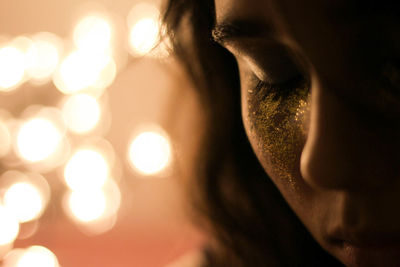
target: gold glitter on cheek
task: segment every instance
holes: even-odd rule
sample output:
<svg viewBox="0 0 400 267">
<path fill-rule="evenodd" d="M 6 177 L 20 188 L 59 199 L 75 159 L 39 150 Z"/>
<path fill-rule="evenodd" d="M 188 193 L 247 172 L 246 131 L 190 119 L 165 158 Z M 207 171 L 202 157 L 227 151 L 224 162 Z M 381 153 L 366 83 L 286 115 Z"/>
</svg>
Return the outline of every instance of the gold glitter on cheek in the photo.
<svg viewBox="0 0 400 267">
<path fill-rule="evenodd" d="M 303 136 L 307 136 L 308 133 L 310 109 L 310 101 L 308 100 L 300 100 L 295 116 L 295 122 L 300 125 L 301 131 L 303 135 Z"/>
<path fill-rule="evenodd" d="M 264 92 L 264 94 L 259 94 L 259 92 L 247 91 L 247 122 L 249 126 L 249 134 L 253 140 L 253 144 L 262 163 L 270 165 L 265 169 L 270 169 L 278 176 L 283 179 L 287 179 L 292 188 L 296 190 L 296 175 L 299 169 L 300 155 L 304 145 L 307 132 L 309 105 L 309 96 L 307 87 L 304 84 L 304 88 L 294 88 L 292 92 L 284 96 L 277 93 Z"/>
</svg>

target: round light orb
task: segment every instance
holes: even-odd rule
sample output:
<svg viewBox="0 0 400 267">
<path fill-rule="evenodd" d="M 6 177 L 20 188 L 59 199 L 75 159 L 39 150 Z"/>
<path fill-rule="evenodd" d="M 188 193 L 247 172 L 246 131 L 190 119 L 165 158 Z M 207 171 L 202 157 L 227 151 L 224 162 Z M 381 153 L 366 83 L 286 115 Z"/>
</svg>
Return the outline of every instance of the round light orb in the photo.
<svg viewBox="0 0 400 267">
<path fill-rule="evenodd" d="M 168 139 L 164 136 L 156 132 L 152 132 L 144 132 L 138 135 L 132 142 L 129 147 L 129 158 L 130 162 L 136 170 L 145 175 L 149 175 L 157 173 L 161 171 L 170 163 L 171 157 L 171 147 Z"/>
<path fill-rule="evenodd" d="M 98 81 L 102 76 L 103 71 L 114 60 L 106 53 L 96 53 L 92 51 L 84 50 L 76 50 L 71 53 L 64 59 L 53 77 L 54 84 L 63 94 L 73 94 L 97 85 Z"/>
<path fill-rule="evenodd" d="M 79 49 L 103 51 L 107 49 L 111 46 L 112 32 L 112 28 L 109 22 L 103 17 L 96 15 L 89 15 L 78 22 L 78 23 L 74 30 L 73 35 L 73 39 L 76 45 Z"/>
<path fill-rule="evenodd" d="M 20 50 L 14 47 L 10 46 L 5 46 L 7 47 L 0 48 L 0 91 L 7 91 L 11 90 L 23 80 L 25 72 L 25 54 Z"/>
<path fill-rule="evenodd" d="M 4 199 L 4 206 L 14 213 L 20 223 L 27 222 L 35 219 L 39 217 L 42 213 L 44 209 L 44 203 L 43 198 L 40 192 L 34 185 L 24 182 L 14 184 L 5 192 Z"/>
<path fill-rule="evenodd" d="M 45 32 L 43 32 L 36 35 L 26 54 L 27 66 L 26 70 L 31 79 L 37 82 L 43 82 L 48 80 L 52 75 L 56 69 L 58 65 L 60 58 L 60 47 L 61 41 L 58 37 L 53 34 Z"/>
<path fill-rule="evenodd" d="M 106 65 L 102 68 L 96 81 L 93 85 L 93 89 L 89 92 L 93 95 L 97 97 L 101 95 L 107 87 L 109 87 L 114 81 L 116 77 L 117 71 L 117 66 L 114 59 L 110 58 Z"/>
<path fill-rule="evenodd" d="M 160 30 L 158 21 L 151 17 L 143 18 L 136 22 L 132 27 L 130 31 L 129 40 L 130 45 L 132 52 L 136 55 L 145 55 L 153 49 L 157 43 L 159 39 L 159 32 Z"/>
<path fill-rule="evenodd" d="M 100 117 L 101 112 L 99 104 L 95 98 L 89 95 L 85 94 L 77 94 L 69 97 L 64 104 L 62 108 L 62 112 L 67 126 L 69 130 L 75 133 L 80 134 L 86 133 L 90 131 L 98 124 Z"/>
<path fill-rule="evenodd" d="M 30 247 L 21 255 L 19 259 L 16 267 L 40 267 L 58 267 L 59 265 L 58 261 L 54 253 L 52 252 L 48 249 L 42 246 L 33 246 L 31 247 Z"/>
<path fill-rule="evenodd" d="M 109 173 L 109 165 L 107 161 L 103 155 L 99 152 L 94 150 L 88 149 L 82 149 L 75 152 L 75 153 L 68 162 L 64 170 L 64 178 L 66 183 L 71 190 L 86 190 L 96 188 L 101 188 L 107 180 Z"/>
<path fill-rule="evenodd" d="M 71 212 L 74 217 L 79 221 L 85 223 L 94 221 L 100 219 L 106 210 L 107 204 L 106 197 L 103 191 L 100 189 L 98 190 L 80 190 L 71 192 L 68 198 L 68 205 Z"/>
<path fill-rule="evenodd" d="M 62 135 L 59 129 L 50 121 L 46 119 L 40 118 L 33 118 L 22 125 L 17 134 L 17 151 L 20 156 L 26 160 L 32 162 L 36 162 L 44 160 L 50 157 L 57 149 L 62 139 Z"/>
<path fill-rule="evenodd" d="M 14 214 L 10 210 L 5 207 L 1 205 L 0 206 L 0 245 L 4 245 L 12 243 L 16 238 L 18 236 L 19 230 L 19 223 L 17 219 Z"/>
</svg>

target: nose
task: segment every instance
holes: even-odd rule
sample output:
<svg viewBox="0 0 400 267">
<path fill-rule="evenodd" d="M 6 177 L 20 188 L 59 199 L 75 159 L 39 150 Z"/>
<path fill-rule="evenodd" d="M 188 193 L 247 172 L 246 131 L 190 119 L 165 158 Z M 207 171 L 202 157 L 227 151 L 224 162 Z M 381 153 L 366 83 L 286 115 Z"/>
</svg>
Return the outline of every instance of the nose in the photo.
<svg viewBox="0 0 400 267">
<path fill-rule="evenodd" d="M 300 168 L 302 176 L 306 182 L 313 187 L 325 190 L 339 190 L 354 191 L 375 190 L 383 186 L 387 186 L 399 176 L 398 169 L 394 171 L 394 166 L 400 165 L 397 154 L 393 148 L 390 140 L 385 140 L 375 131 L 368 130 L 368 125 L 365 125 L 365 120 L 360 120 L 356 110 L 331 90 L 323 86 L 317 81 L 313 81 L 311 100 L 310 116 L 307 139 L 301 155 Z"/>
</svg>

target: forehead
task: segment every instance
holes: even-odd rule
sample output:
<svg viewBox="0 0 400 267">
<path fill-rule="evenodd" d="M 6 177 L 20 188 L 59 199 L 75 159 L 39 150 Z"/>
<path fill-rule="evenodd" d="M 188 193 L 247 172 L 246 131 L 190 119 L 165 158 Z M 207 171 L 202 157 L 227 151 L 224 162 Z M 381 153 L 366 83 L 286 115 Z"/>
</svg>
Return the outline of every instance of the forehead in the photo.
<svg viewBox="0 0 400 267">
<path fill-rule="evenodd" d="M 371 13 L 378 8 L 382 8 L 384 5 L 370 1 L 365 2 L 357 0 L 305 0 L 300 1 L 286 0 L 215 0 L 216 17 L 217 23 L 228 20 L 245 19 L 252 18 L 260 21 L 261 19 L 270 21 L 278 24 L 283 20 L 301 20 L 303 25 L 316 20 L 323 24 L 333 24 L 339 20 L 346 21 L 359 18 L 360 14 L 369 9 Z"/>
<path fill-rule="evenodd" d="M 252 18 L 265 18 L 267 14 L 266 12 L 269 10 L 268 5 L 269 1 L 263 0 L 215 0 L 216 17 L 217 23 L 220 23 L 226 21 L 239 19 Z"/>
</svg>

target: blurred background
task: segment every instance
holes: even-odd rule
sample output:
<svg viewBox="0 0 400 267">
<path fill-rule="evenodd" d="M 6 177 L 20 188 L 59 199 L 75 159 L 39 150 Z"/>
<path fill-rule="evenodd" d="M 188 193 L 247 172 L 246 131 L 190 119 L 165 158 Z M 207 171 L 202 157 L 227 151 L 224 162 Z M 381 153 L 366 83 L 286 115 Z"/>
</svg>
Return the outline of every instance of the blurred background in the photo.
<svg viewBox="0 0 400 267">
<path fill-rule="evenodd" d="M 79 0 L 1 0 L 0 5 L 0 265 L 6 267 L 40 267 L 165 266 L 200 247 L 204 238 L 190 223 L 187 215 L 188 207 L 183 185 L 192 178 L 193 159 L 201 132 L 201 116 L 192 91 L 179 66 L 170 55 L 168 40 L 158 38 L 162 29 L 159 18 L 163 2 L 148 0 L 99 0 L 90 2 Z"/>
</svg>

